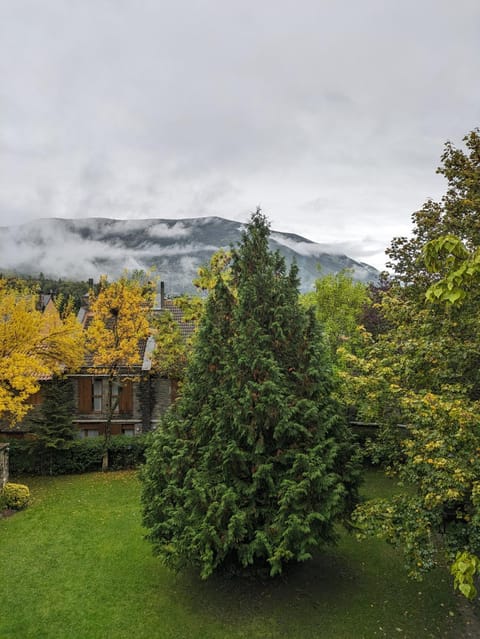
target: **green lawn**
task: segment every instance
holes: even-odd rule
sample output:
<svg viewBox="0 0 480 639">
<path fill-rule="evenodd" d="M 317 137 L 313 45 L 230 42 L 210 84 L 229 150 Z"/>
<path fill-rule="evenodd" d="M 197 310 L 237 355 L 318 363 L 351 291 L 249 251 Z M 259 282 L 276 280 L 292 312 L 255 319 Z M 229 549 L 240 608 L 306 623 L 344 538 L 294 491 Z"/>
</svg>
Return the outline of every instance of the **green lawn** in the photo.
<svg viewBox="0 0 480 639">
<path fill-rule="evenodd" d="M 345 534 L 339 545 L 303 565 L 295 567 L 283 579 L 267 583 L 253 583 L 238 579 L 214 579 L 205 583 L 190 575 L 175 575 L 163 568 L 144 539 L 140 521 L 139 484 L 133 472 L 111 473 L 21 480 L 30 486 L 33 498 L 29 509 L 0 521 L 0 639 L 165 639 L 254 638 L 342 639 L 464 636 L 457 610 L 458 598 L 452 595 L 450 576 L 439 571 L 420 584 L 407 580 L 400 556 L 391 548 L 379 542 L 359 542 Z M 368 495 L 389 493 L 394 485 L 378 473 L 369 473 L 365 489 Z"/>
</svg>

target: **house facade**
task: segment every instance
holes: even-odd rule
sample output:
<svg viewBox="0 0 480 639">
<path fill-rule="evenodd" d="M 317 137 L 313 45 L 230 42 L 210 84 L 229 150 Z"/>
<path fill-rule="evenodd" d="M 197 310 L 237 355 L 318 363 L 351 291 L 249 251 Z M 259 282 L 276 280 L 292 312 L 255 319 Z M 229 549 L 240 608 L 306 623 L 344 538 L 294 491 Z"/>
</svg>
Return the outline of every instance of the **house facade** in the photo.
<svg viewBox="0 0 480 639">
<path fill-rule="evenodd" d="M 78 429 L 79 437 L 93 437 L 104 435 L 111 411 L 110 430 L 111 434 L 132 436 L 151 430 L 176 398 L 178 384 L 177 380 L 162 377 L 155 373 L 152 364 L 152 357 L 155 347 L 155 341 L 152 336 L 145 340 L 139 340 L 138 347 L 140 364 L 136 366 L 124 367 L 112 385 L 112 393 L 109 387 L 111 381 L 104 369 L 94 367 L 92 354 L 87 354 L 84 365 L 77 373 L 69 375 L 74 387 L 75 411 L 73 419 Z M 184 321 L 182 312 L 171 300 L 165 299 L 163 282 L 153 310 L 153 314 L 170 313 L 177 324 L 184 339 L 188 339 L 194 333 L 195 323 Z M 86 330 L 92 317 L 87 305 L 79 310 L 78 319 Z M 109 397 L 114 410 L 110 410 Z"/>
<path fill-rule="evenodd" d="M 113 409 L 110 424 L 111 434 L 133 436 L 151 430 L 174 400 L 175 383 L 168 379 L 162 378 L 152 373 L 129 371 L 125 371 L 112 386 L 112 401 Z M 95 437 L 104 434 L 110 414 L 109 396 L 109 377 L 92 370 L 69 376 L 72 381 L 74 389 L 75 412 L 73 418 L 74 423 L 77 427 L 80 437 Z"/>
</svg>

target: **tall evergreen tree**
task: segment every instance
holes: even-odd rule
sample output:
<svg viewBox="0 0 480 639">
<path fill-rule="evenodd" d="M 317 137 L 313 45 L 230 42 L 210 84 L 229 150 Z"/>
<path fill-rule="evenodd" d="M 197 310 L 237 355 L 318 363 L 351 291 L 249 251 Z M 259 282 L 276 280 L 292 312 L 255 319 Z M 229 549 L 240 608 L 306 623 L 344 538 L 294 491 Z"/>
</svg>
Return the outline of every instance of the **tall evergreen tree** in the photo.
<svg viewBox="0 0 480 639">
<path fill-rule="evenodd" d="M 282 256 L 268 251 L 269 227 L 264 215 L 256 211 L 238 248 L 232 252 L 232 279 L 229 285 L 220 280 L 208 300 L 185 381 L 182 396 L 155 432 L 143 474 L 144 521 L 155 550 L 167 564 L 180 568 L 194 564 L 205 579 L 218 568 L 262 568 L 275 576 L 287 562 L 309 559 L 313 548 L 335 540 L 334 523 L 347 516 L 356 500 L 358 477 L 347 432 L 331 397 L 332 383 L 326 354 L 314 315 L 299 306 L 297 269 L 294 265 L 288 273 Z"/>
<path fill-rule="evenodd" d="M 43 465 L 43 472 L 49 472 L 56 450 L 68 448 L 77 435 L 76 429 L 73 423 L 74 403 L 74 394 L 72 382 L 69 378 L 56 376 L 42 389 L 42 403 L 35 408 L 27 418 L 27 422 L 29 429 L 35 436 L 31 441 L 32 448 L 42 451 L 41 457 Z"/>
<path fill-rule="evenodd" d="M 73 385 L 70 379 L 66 377 L 55 377 L 45 385 L 42 394 L 42 402 L 39 406 L 36 415 L 32 420 L 31 430 L 35 433 L 37 441 L 43 442 L 47 448 L 61 448 L 76 437 L 76 430 L 73 423 L 74 401 Z"/>
</svg>

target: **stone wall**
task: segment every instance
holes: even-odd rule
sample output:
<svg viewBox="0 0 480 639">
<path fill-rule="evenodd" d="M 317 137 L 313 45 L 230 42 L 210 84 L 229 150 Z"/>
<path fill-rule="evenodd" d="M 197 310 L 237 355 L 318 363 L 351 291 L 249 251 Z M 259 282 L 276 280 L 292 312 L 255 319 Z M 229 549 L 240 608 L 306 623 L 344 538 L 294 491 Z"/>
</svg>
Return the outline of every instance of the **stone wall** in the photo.
<svg viewBox="0 0 480 639">
<path fill-rule="evenodd" d="M 156 423 L 159 419 L 166 411 L 172 403 L 171 392 L 171 382 L 169 379 L 161 378 L 156 378 L 156 398 L 155 407 L 152 414 L 152 418 Z"/>
<path fill-rule="evenodd" d="M 136 401 L 141 415 L 142 429 L 145 433 L 156 426 L 160 418 L 166 411 L 172 402 L 171 389 L 171 384 L 170 380 L 152 375 L 146 375 L 139 383 L 136 395 Z"/>
</svg>

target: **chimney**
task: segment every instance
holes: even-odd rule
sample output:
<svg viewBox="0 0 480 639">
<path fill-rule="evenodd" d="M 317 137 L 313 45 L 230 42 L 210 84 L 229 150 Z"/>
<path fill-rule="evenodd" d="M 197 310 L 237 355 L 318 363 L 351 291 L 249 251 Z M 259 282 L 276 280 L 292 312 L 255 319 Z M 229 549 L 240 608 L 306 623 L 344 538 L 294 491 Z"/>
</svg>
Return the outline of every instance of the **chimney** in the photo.
<svg viewBox="0 0 480 639">
<path fill-rule="evenodd" d="M 163 309 L 165 304 L 165 285 L 164 281 L 161 281 L 160 284 L 160 309 Z"/>
</svg>

